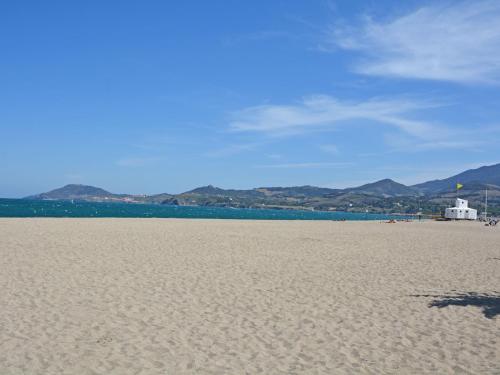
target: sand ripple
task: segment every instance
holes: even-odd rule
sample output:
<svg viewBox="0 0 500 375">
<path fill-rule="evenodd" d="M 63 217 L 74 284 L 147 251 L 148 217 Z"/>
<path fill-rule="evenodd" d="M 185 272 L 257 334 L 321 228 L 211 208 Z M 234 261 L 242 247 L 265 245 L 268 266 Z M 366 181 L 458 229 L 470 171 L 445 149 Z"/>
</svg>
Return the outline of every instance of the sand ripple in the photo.
<svg viewBox="0 0 500 375">
<path fill-rule="evenodd" d="M 500 374 L 500 317 L 494 314 L 485 314 L 484 304 L 490 303 L 494 311 L 500 292 L 500 231 L 472 223 L 420 223 L 294 222 L 135 219 L 0 219 L 0 374 L 417 374 Z M 447 299 L 471 298 L 474 294 L 487 297 L 485 302 L 446 304 Z"/>
</svg>

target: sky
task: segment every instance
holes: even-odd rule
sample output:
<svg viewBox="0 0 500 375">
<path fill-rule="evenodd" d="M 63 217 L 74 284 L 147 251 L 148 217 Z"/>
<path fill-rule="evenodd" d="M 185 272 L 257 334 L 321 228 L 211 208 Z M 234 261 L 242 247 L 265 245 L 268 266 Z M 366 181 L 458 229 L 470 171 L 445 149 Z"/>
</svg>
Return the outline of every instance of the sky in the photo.
<svg viewBox="0 0 500 375">
<path fill-rule="evenodd" d="M 178 193 L 209 184 L 224 188 L 310 185 L 342 188 L 389 178 L 408 185 L 453 175 L 466 169 L 500 162 L 500 1 L 313 1 L 309 0 L 119 1 L 17 1 L 0 2 L 0 197 L 21 197 L 50 190 L 70 183 L 94 185 L 116 193 L 152 194 L 165 192 Z"/>
</svg>

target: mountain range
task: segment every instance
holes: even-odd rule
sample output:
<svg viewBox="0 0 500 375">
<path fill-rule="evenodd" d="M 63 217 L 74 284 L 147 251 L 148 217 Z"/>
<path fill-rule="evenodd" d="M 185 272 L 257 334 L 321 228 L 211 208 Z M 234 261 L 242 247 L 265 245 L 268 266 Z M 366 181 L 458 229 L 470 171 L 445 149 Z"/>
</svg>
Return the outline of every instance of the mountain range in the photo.
<svg viewBox="0 0 500 375">
<path fill-rule="evenodd" d="M 71 184 L 48 192 L 28 197 L 25 199 L 59 200 L 75 200 L 109 202 L 149 203 L 158 204 L 237 207 L 246 208 L 271 208 L 357 211 L 413 213 L 419 211 L 430 213 L 439 213 L 445 207 L 450 205 L 456 196 L 455 185 L 459 182 L 464 186 L 460 191 L 460 196 L 470 201 L 471 207 L 482 208 L 485 188 L 489 193 L 489 209 L 500 212 L 500 163 L 465 171 L 459 174 L 440 180 L 434 180 L 410 186 L 405 185 L 389 179 L 385 179 L 353 188 L 337 189 L 309 186 L 283 187 L 263 187 L 245 190 L 223 189 L 210 185 L 198 188 L 179 194 L 134 195 L 126 194 L 114 194 L 98 187 Z"/>
</svg>

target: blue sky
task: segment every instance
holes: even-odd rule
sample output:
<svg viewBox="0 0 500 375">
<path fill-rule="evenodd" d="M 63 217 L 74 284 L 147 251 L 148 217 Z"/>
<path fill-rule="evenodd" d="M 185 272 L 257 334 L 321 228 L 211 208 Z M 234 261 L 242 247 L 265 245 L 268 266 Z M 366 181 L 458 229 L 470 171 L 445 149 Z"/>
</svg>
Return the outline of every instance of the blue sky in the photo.
<svg viewBox="0 0 500 375">
<path fill-rule="evenodd" d="M 69 183 L 91 184 L 115 192 L 140 193 L 180 192 L 209 183 L 225 188 L 304 185 L 335 187 L 352 186 L 388 177 L 409 184 L 448 176 L 468 168 L 500 162 L 500 1 L 365 1 L 226 1 L 80 1 L 8 1 L 0 3 L 0 197 L 19 197 L 48 190 Z"/>
</svg>

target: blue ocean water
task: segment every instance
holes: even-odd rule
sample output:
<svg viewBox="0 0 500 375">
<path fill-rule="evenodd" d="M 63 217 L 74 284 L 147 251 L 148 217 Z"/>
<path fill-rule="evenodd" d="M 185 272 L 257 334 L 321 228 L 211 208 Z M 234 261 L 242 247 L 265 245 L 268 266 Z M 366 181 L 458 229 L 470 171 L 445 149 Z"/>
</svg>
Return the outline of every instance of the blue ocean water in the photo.
<svg viewBox="0 0 500 375">
<path fill-rule="evenodd" d="M 293 210 L 259 209 L 243 209 L 216 207 L 177 206 L 146 204 L 116 203 L 102 203 L 75 201 L 52 201 L 16 199 L 0 199 L 0 217 L 100 217 L 133 218 L 202 218 L 225 219 L 284 220 L 376 220 L 399 219 L 394 215 L 344 212 L 328 212 Z"/>
</svg>

